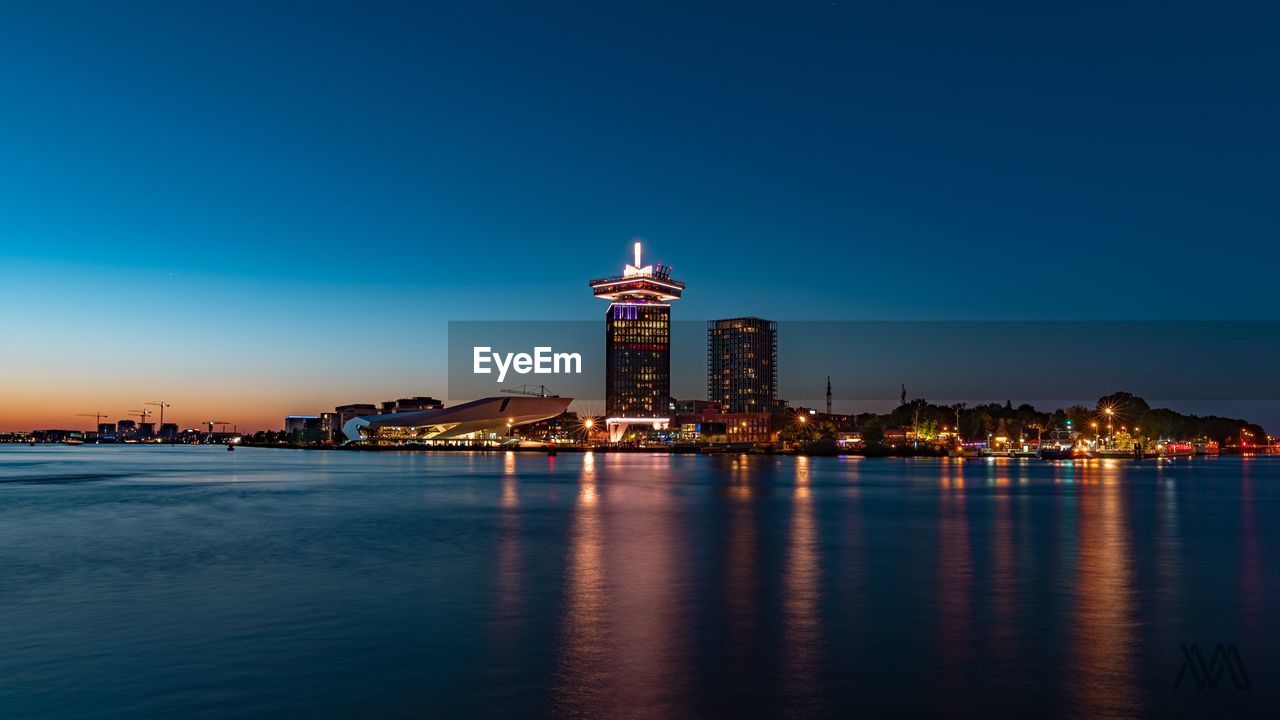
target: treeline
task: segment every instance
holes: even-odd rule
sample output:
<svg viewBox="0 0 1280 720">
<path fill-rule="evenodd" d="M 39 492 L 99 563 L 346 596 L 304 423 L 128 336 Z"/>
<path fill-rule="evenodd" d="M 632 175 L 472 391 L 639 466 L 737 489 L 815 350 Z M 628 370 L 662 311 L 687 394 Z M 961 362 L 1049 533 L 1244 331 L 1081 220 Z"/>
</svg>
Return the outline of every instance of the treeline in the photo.
<svg viewBox="0 0 1280 720">
<path fill-rule="evenodd" d="M 1038 432 L 1070 427 L 1086 435 L 1093 434 L 1095 422 L 1099 431 L 1106 433 L 1108 424 L 1118 432 L 1123 427 L 1129 432 L 1146 436 L 1188 440 L 1203 437 L 1223 443 L 1238 443 L 1242 437 L 1260 444 L 1267 440 L 1262 426 L 1241 419 L 1212 416 L 1187 415 L 1166 408 L 1153 408 L 1142 398 L 1126 392 L 1116 392 L 1099 398 L 1094 408 L 1078 405 L 1043 413 L 1027 403 L 1014 407 L 1011 402 L 968 406 L 964 404 L 946 406 L 931 404 L 923 399 L 912 400 L 883 415 L 868 413 L 857 416 L 857 422 L 865 437 L 874 442 L 876 434 L 888 428 L 914 426 L 918 435 L 925 439 L 955 428 L 958 417 L 961 436 L 968 440 L 984 439 L 999 428 L 1002 420 L 1010 438 L 1035 437 Z"/>
</svg>

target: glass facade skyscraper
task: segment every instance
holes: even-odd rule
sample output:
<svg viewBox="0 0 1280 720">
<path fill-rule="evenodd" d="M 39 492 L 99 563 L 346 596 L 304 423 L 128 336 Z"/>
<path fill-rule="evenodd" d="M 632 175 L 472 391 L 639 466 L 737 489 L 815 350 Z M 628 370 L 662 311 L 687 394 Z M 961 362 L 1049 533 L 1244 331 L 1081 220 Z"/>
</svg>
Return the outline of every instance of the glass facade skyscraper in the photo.
<svg viewBox="0 0 1280 720">
<path fill-rule="evenodd" d="M 777 409 L 777 326 L 775 322 L 753 317 L 745 317 L 708 322 L 708 399 L 719 404 L 724 412 L 733 413 L 769 412 Z"/>
<path fill-rule="evenodd" d="M 606 411 L 609 417 L 636 418 L 669 418 L 670 378 L 670 306 L 665 304 L 618 304 L 611 305 L 606 317 Z"/>
</svg>

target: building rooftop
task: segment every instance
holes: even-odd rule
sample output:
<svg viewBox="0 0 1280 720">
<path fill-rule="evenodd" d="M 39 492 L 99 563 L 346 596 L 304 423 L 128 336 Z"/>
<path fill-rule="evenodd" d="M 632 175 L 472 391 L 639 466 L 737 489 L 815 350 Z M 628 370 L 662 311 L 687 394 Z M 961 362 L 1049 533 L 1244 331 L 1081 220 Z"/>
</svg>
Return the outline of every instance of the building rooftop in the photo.
<svg viewBox="0 0 1280 720">
<path fill-rule="evenodd" d="M 641 242 L 635 242 L 635 265 L 626 264 L 622 275 L 591 280 L 589 284 L 596 296 L 611 300 L 624 299 L 634 299 L 668 301 L 680 299 L 685 283 L 670 278 L 671 268 L 663 265 L 643 265 L 641 261 Z"/>
</svg>

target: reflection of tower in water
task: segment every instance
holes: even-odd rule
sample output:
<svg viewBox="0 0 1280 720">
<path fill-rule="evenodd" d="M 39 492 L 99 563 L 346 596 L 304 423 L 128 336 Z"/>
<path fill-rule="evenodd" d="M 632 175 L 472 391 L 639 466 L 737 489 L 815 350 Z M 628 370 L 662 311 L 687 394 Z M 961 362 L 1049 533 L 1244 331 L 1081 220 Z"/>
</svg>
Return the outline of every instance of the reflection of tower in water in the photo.
<svg viewBox="0 0 1280 720">
<path fill-rule="evenodd" d="M 723 599 L 726 619 L 727 635 L 722 661 L 731 684 L 748 682 L 752 662 L 763 650 L 757 646 L 759 621 L 757 603 L 760 591 L 758 557 L 758 533 L 751 481 L 752 473 L 747 455 L 732 458 L 729 468 L 729 486 L 727 490 L 726 526 L 722 536 L 725 542 L 724 583 Z"/>
<path fill-rule="evenodd" d="M 802 717 L 812 717 L 820 712 L 820 682 L 822 667 L 821 659 L 823 634 L 819 604 L 820 600 L 819 553 L 813 506 L 809 458 L 799 455 L 795 460 L 795 477 L 789 529 L 783 609 L 783 657 L 787 698 L 786 714 Z"/>
<path fill-rule="evenodd" d="M 688 625 L 683 615 L 691 600 L 680 596 L 683 587 L 676 563 L 676 551 L 682 544 L 680 523 L 668 484 L 613 486 L 606 495 L 599 492 L 594 458 L 584 462 L 570 543 L 560 658 L 556 696 L 560 715 L 670 718 L 681 705 L 685 664 L 682 629 Z M 666 455 L 613 461 L 626 465 L 644 463 L 655 466 L 671 463 Z M 641 469 L 654 477 L 669 477 L 666 468 L 654 467 Z M 602 513 L 605 504 L 617 512 Z"/>
<path fill-rule="evenodd" d="M 557 704 L 562 714 L 587 715 L 597 711 L 606 700 L 608 689 L 604 686 L 608 643 L 605 612 L 605 584 L 602 531 L 593 461 L 589 472 L 584 458 L 584 470 L 580 479 L 568 552 L 568 566 L 561 634 L 562 638 L 557 681 Z"/>
</svg>

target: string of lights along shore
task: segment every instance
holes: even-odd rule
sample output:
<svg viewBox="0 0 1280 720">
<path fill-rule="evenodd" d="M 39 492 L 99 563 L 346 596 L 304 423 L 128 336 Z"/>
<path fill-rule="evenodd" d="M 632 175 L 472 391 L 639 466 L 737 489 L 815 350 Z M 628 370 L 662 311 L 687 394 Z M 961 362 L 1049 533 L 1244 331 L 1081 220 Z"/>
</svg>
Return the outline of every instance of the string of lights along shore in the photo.
<svg viewBox="0 0 1280 720">
<path fill-rule="evenodd" d="M 610 301 L 605 317 L 606 351 L 606 425 L 611 442 L 619 442 L 632 426 L 649 426 L 656 430 L 668 429 L 672 418 L 670 381 L 671 377 L 670 333 L 671 329 L 671 302 L 681 298 L 686 284 L 671 278 L 671 268 L 662 264 L 644 265 L 642 261 L 642 242 L 634 243 L 634 264 L 625 265 L 622 275 L 593 280 L 589 283 L 595 297 Z"/>
</svg>

